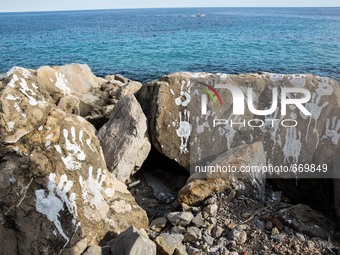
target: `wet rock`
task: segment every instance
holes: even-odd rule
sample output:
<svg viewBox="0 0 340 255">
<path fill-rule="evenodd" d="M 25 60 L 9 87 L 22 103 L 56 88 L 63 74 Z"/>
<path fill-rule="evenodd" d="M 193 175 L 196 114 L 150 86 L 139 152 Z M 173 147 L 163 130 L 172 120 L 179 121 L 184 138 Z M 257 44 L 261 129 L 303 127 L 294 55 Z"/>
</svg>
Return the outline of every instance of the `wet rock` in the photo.
<svg viewBox="0 0 340 255">
<path fill-rule="evenodd" d="M 202 232 L 199 228 L 195 227 L 189 227 L 188 229 L 187 227 L 186 233 L 184 235 L 184 241 L 187 242 L 193 243 L 201 239 L 202 237 Z"/>
<path fill-rule="evenodd" d="M 145 254 L 156 255 L 156 246 L 154 242 L 150 240 L 143 228 L 139 230 L 132 226 L 120 234 L 118 236 L 115 240 L 112 246 L 111 250 L 113 254 L 128 255 L 134 255 Z"/>
<path fill-rule="evenodd" d="M 167 222 L 166 218 L 165 217 L 161 217 L 153 220 L 152 221 L 149 228 L 152 230 L 156 231 L 157 232 L 161 231 L 165 226 Z"/>
<path fill-rule="evenodd" d="M 148 227 L 148 221 L 145 211 L 138 206 L 124 184 L 118 180 L 107 170 L 99 141 L 95 135 L 95 128 L 82 117 L 66 113 L 57 108 L 49 94 L 42 88 L 34 74 L 27 69 L 19 68 L 14 68 L 7 74 L 7 78 L 3 81 L 5 85 L 0 94 L 1 107 L 0 112 L 0 181 L 0 201 L 6 218 L 4 226 L 8 226 L 15 231 L 18 241 L 18 252 L 26 255 L 28 250 L 32 254 L 50 254 L 70 251 L 81 240 L 87 240 L 85 247 L 95 244 L 109 231 L 116 233 L 123 231 L 132 224 L 139 227 Z"/>
<path fill-rule="evenodd" d="M 168 220 L 174 225 L 186 226 L 191 222 L 194 217 L 192 213 L 188 212 L 172 212 L 167 215 Z"/>
<path fill-rule="evenodd" d="M 133 95 L 128 95 L 119 101 L 113 110 L 107 123 L 99 130 L 97 135 L 101 143 L 104 155 L 109 171 L 113 173 L 118 179 L 124 182 L 128 180 L 141 166 L 150 151 L 151 147 L 150 143 L 148 139 L 147 130 L 146 118 L 141 109 L 139 104 Z"/>
<path fill-rule="evenodd" d="M 155 240 L 157 247 L 158 252 L 162 255 L 172 255 L 174 252 L 176 248 L 180 246 L 184 238 L 184 236 L 180 234 L 168 234 L 164 233 L 164 234 L 159 235 Z"/>
</svg>

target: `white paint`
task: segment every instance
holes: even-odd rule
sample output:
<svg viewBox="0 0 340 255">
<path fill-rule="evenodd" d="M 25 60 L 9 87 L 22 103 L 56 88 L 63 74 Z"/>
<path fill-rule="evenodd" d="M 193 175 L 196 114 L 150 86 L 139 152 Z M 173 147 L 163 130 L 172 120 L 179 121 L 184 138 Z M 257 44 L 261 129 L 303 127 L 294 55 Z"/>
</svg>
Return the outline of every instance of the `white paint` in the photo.
<svg viewBox="0 0 340 255">
<path fill-rule="evenodd" d="M 91 150 L 92 151 L 94 152 L 94 150 L 92 146 L 91 145 L 91 140 L 89 137 L 86 141 L 86 143 Z"/>
<path fill-rule="evenodd" d="M 12 94 L 9 94 L 6 96 L 6 100 L 13 101 L 17 100 L 19 98 L 14 97 Z"/>
<path fill-rule="evenodd" d="M 190 81 L 185 82 L 187 81 L 182 80 L 181 83 L 180 96 L 175 99 L 175 104 L 179 106 L 180 105 L 184 107 L 188 106 L 191 100 L 190 89 L 191 88 Z M 185 84 L 188 90 L 187 91 L 183 90 L 185 89 Z"/>
<path fill-rule="evenodd" d="M 85 181 L 82 176 L 79 176 L 79 182 L 81 187 L 82 193 L 82 197 L 84 201 L 85 206 L 85 216 L 90 215 L 96 219 L 100 219 L 102 217 L 106 217 L 109 207 L 107 203 L 104 198 L 103 194 L 111 198 L 114 194 L 114 190 L 112 187 L 108 187 L 104 191 L 103 186 L 106 178 L 105 174 L 106 170 L 103 171 L 99 168 L 97 172 L 96 178 L 93 178 L 93 166 L 90 166 L 88 172 L 88 177 Z M 90 212 L 94 209 L 94 206 L 96 210 L 92 216 Z M 102 215 L 98 215 L 99 212 Z"/>
<path fill-rule="evenodd" d="M 60 216 L 59 212 L 64 210 L 64 203 L 69 211 L 73 216 L 73 220 L 77 218 L 77 208 L 75 200 L 76 198 L 76 194 L 72 192 L 69 196 L 66 194 L 70 192 L 74 182 L 67 180 L 66 175 L 60 176 L 60 180 L 57 186 L 55 181 L 56 175 L 55 173 L 50 173 L 49 177 L 49 181 L 47 185 L 48 191 L 47 197 L 44 189 L 36 190 L 35 194 L 36 196 L 36 210 L 40 213 L 45 215 L 49 220 L 53 222 L 59 233 L 65 240 L 69 241 L 69 237 L 65 233 L 59 220 Z"/>
<path fill-rule="evenodd" d="M 179 126 L 176 130 L 176 133 L 179 138 L 180 136 L 181 141 L 180 148 L 180 153 L 188 153 L 188 144 L 189 138 L 191 134 L 192 130 L 192 126 L 189 122 L 190 118 L 190 111 L 184 110 L 183 115 L 183 120 L 182 117 L 182 112 L 179 112 Z"/>
<path fill-rule="evenodd" d="M 71 93 L 71 89 L 67 86 L 67 80 L 66 80 L 64 75 L 60 73 L 56 73 L 56 81 L 55 86 L 64 92 L 64 95 L 69 95 Z"/>
<path fill-rule="evenodd" d="M 302 143 L 301 142 L 301 131 L 297 131 L 297 127 L 291 127 L 286 129 L 285 142 L 285 144 L 282 150 L 284 155 L 284 163 L 286 160 L 290 162 L 289 158 L 292 158 L 292 163 L 297 163 L 300 155 Z"/>
<path fill-rule="evenodd" d="M 14 121 L 9 121 L 7 124 L 9 132 L 10 131 L 12 131 L 14 129 L 15 123 Z"/>
<path fill-rule="evenodd" d="M 28 79 L 31 75 L 30 71 L 27 70 L 27 69 L 20 67 L 16 66 L 14 67 L 13 67 L 6 73 L 7 77 L 13 75 L 15 72 L 20 71 L 22 74 L 24 78 Z"/>
<path fill-rule="evenodd" d="M 170 89 L 171 96 L 172 94 L 174 97 L 175 94 L 173 89 Z"/>
<path fill-rule="evenodd" d="M 123 213 L 130 212 L 132 209 L 131 205 L 124 200 L 117 200 L 119 201 L 114 201 L 110 207 L 117 213 Z"/>
<path fill-rule="evenodd" d="M 55 148 L 58 153 L 61 154 L 62 152 L 60 145 L 54 145 Z"/>
<path fill-rule="evenodd" d="M 36 106 L 38 104 L 36 99 L 32 96 L 31 95 L 37 95 L 36 94 L 33 90 L 29 88 L 27 82 L 22 78 L 21 77 L 21 82 L 19 83 L 21 87 L 20 90 L 28 99 L 30 104 L 33 106 Z M 30 95 L 28 94 L 32 94 Z"/>
<path fill-rule="evenodd" d="M 65 139 L 65 145 L 67 152 L 68 150 L 68 155 L 65 157 L 62 156 L 62 160 L 68 170 L 79 170 L 81 167 L 81 163 L 78 161 L 84 161 L 86 157 L 86 156 L 80 145 L 75 141 L 77 140 L 75 128 L 72 126 L 70 131 L 71 135 L 71 139 L 69 139 L 69 131 L 66 129 L 63 130 L 63 135 Z M 79 138 L 82 138 L 83 134 L 82 132 L 79 132 Z M 84 142 L 79 140 L 81 144 L 82 143 Z"/>
<path fill-rule="evenodd" d="M 327 117 L 326 124 L 326 128 L 325 133 L 323 137 L 323 139 L 331 138 L 332 143 L 335 145 L 337 145 L 339 141 L 340 137 L 340 119 L 338 119 L 334 116 L 332 119 L 328 118 Z"/>
</svg>

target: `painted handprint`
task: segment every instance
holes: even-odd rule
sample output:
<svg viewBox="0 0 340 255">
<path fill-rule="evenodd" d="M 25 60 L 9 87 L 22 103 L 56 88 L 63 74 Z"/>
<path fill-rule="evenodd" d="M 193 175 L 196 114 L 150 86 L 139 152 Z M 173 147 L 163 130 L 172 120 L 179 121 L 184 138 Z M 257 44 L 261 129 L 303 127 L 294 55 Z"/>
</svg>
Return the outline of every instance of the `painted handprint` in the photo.
<svg viewBox="0 0 340 255">
<path fill-rule="evenodd" d="M 301 132 L 299 131 L 297 131 L 296 127 L 289 127 L 291 128 L 287 128 L 285 138 L 285 144 L 283 148 L 284 160 L 285 161 L 287 160 L 289 163 L 289 158 L 292 157 L 294 163 L 297 163 L 298 161 L 299 156 L 300 156 L 302 142 L 301 144 Z"/>
<path fill-rule="evenodd" d="M 83 150 L 82 146 L 84 145 L 83 141 L 83 137 L 84 133 L 83 130 L 80 130 L 78 136 L 78 143 L 77 140 L 76 142 L 77 138 L 75 127 L 72 126 L 70 132 L 71 130 L 71 134 L 69 137 L 69 132 L 67 129 L 63 129 L 63 134 L 65 141 L 65 149 L 67 154 L 64 158 L 64 156 L 60 157 L 68 170 L 78 170 L 82 167 L 80 161 L 84 161 L 86 157 L 85 153 Z M 61 149 L 59 145 L 55 145 L 56 150 L 61 154 Z M 89 146 L 91 145 L 87 143 L 88 147 Z"/>
<path fill-rule="evenodd" d="M 326 123 L 326 128 L 325 133 L 323 137 L 324 139 L 329 138 L 331 138 L 332 143 L 336 145 L 338 144 L 340 137 L 340 119 L 338 119 L 334 116 L 331 121 L 331 119 L 329 118 L 327 118 Z"/>
<path fill-rule="evenodd" d="M 93 176 L 93 168 L 94 167 L 90 166 L 88 172 L 88 177 L 85 181 L 82 176 L 79 176 L 79 182 L 81 187 L 82 193 L 82 197 L 84 201 L 85 211 L 86 216 L 95 219 L 99 219 L 106 216 L 109 209 L 109 206 L 105 200 L 103 194 L 111 198 L 114 194 L 113 188 L 108 188 L 104 189 L 103 187 L 106 177 L 106 176 L 100 167 L 97 171 L 96 179 Z M 93 211 L 98 212 L 102 215 L 98 215 L 98 213 L 90 213 Z"/>
<path fill-rule="evenodd" d="M 60 234 L 65 240 L 69 241 L 69 239 L 66 235 L 62 227 L 61 223 L 59 219 L 60 215 L 59 212 L 64 210 L 64 203 L 69 211 L 73 216 L 72 224 L 76 224 L 77 212 L 77 208 L 75 200 L 77 195 L 73 192 L 68 195 L 73 185 L 73 181 L 67 180 L 67 175 L 61 175 L 58 185 L 56 183 L 56 173 L 50 173 L 49 177 L 49 181 L 47 186 L 48 190 L 48 193 L 46 197 L 46 192 L 44 189 L 36 190 L 35 194 L 36 196 L 36 210 L 40 213 L 46 215 L 48 220 L 52 221 Z"/>
<path fill-rule="evenodd" d="M 64 75 L 60 73 L 56 73 L 56 79 L 55 86 L 59 88 L 59 89 L 63 91 L 64 95 L 69 95 L 71 93 L 71 89 L 67 86 L 67 80 L 66 80 Z"/>
<path fill-rule="evenodd" d="M 192 130 L 192 126 L 189 122 L 190 118 L 190 111 L 184 110 L 183 115 L 183 120 L 182 117 L 182 112 L 179 112 L 179 118 L 180 118 L 179 122 L 179 126 L 176 130 L 177 136 L 180 137 L 181 141 L 180 148 L 181 155 L 183 153 L 187 153 L 188 151 L 188 146 L 189 138 L 191 134 Z"/>
<path fill-rule="evenodd" d="M 190 91 L 191 87 L 190 79 L 187 83 L 184 79 L 183 81 L 182 79 L 181 84 L 180 96 L 175 99 L 175 101 L 176 105 L 180 105 L 186 107 L 190 103 L 191 99 Z M 185 84 L 188 90 L 189 91 L 184 91 Z"/>
</svg>

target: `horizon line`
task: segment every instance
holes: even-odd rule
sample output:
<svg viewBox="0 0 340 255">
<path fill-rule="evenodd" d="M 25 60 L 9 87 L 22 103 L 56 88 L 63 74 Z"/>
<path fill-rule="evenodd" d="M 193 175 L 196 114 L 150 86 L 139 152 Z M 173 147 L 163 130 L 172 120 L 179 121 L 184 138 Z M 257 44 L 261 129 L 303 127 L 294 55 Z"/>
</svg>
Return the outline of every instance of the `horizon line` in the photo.
<svg viewBox="0 0 340 255">
<path fill-rule="evenodd" d="M 149 9 L 191 9 L 206 8 L 204 9 L 213 8 L 340 8 L 340 6 L 228 6 L 230 7 L 225 6 L 221 7 L 222 6 L 198 7 L 192 7 L 188 6 L 190 7 L 134 7 L 114 8 L 110 8 L 104 9 L 100 8 L 96 9 L 71 9 L 49 10 L 38 10 L 16 11 L 0 11 L 0 13 L 26 13 L 47 12 L 64 12 L 71 11 L 69 12 L 78 11 L 100 11 L 121 10 L 128 10 Z"/>
</svg>

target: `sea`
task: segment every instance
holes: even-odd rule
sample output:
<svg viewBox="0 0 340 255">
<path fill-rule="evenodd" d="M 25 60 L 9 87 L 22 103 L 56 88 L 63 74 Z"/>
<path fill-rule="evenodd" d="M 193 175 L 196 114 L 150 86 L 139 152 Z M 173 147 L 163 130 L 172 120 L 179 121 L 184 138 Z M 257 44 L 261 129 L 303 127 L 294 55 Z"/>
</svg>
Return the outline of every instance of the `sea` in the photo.
<svg viewBox="0 0 340 255">
<path fill-rule="evenodd" d="M 11 13 L 0 13 L 0 73 L 4 73 L 13 66 L 21 66 L 35 69 L 44 65 L 61 65 L 69 63 L 87 63 L 97 76 L 119 73 L 129 78 L 145 82 L 158 78 L 163 75 L 179 71 L 236 73 L 257 72 L 296 73 L 310 73 L 340 79 L 340 8 L 173 8 L 171 9 L 126 9 L 104 10 Z"/>
</svg>

